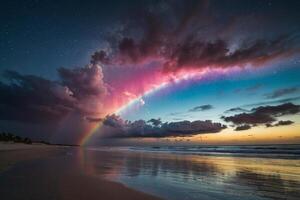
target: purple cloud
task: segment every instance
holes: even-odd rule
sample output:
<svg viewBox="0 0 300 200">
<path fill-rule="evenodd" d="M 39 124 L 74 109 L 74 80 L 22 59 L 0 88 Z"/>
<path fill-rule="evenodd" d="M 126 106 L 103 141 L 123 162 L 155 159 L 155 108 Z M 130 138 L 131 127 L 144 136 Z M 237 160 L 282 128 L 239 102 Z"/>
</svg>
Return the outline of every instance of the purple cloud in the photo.
<svg viewBox="0 0 300 200">
<path fill-rule="evenodd" d="M 242 129 L 251 125 L 254 126 L 260 124 L 266 124 L 267 127 L 271 127 L 273 122 L 277 121 L 277 117 L 279 117 L 287 115 L 292 115 L 300 113 L 300 105 L 296 105 L 292 103 L 286 103 L 281 105 L 273 106 L 262 106 L 251 109 L 248 113 L 242 113 L 231 116 L 223 116 L 222 119 L 227 122 L 232 122 L 234 125 L 239 126 L 235 129 L 238 130 Z M 274 123 L 275 126 L 284 125 L 290 125 L 292 121 L 288 120 L 289 121 L 278 121 L 275 125 Z"/>
<path fill-rule="evenodd" d="M 275 18 L 271 13 L 261 13 L 261 16 L 240 16 L 240 13 L 235 17 L 225 15 L 223 20 L 216 19 L 215 12 L 214 3 L 207 3 L 207 1 L 192 1 L 182 3 L 178 2 L 168 3 L 159 3 L 150 9 L 146 6 L 133 15 L 129 20 L 122 24 L 122 31 L 110 41 L 110 48 L 104 49 L 97 51 L 92 55 L 91 62 L 107 65 L 137 65 L 147 62 L 160 61 L 163 67 L 163 71 L 167 73 L 173 73 L 186 68 L 200 69 L 208 67 L 213 68 L 228 68 L 236 66 L 243 67 L 247 65 L 260 66 L 274 60 L 291 56 L 299 52 L 298 35 L 282 33 L 282 29 L 276 32 L 277 34 L 271 37 L 261 38 L 253 34 L 249 35 L 249 33 L 257 32 L 257 20 L 261 17 L 269 20 Z M 273 27 L 269 24 L 264 24 L 263 35 L 267 35 Z M 248 22 L 246 28 L 244 21 L 246 18 Z M 276 22 L 283 26 L 285 23 Z M 241 33 L 241 29 L 248 31 Z M 166 13 L 172 13 L 172 15 L 166 15 Z"/>
<path fill-rule="evenodd" d="M 246 125 L 237 126 L 235 129 L 235 131 L 241 131 L 251 129 L 251 126 L 246 124 Z"/>
<path fill-rule="evenodd" d="M 81 113 L 82 116 L 92 116 L 100 113 L 95 113 L 96 109 L 102 106 L 102 102 L 101 100 L 106 94 L 106 87 L 103 81 L 103 76 L 101 68 L 96 65 L 90 65 L 85 67 L 71 70 L 70 69 L 60 68 L 59 73 L 62 81 L 51 81 L 38 76 L 30 75 L 22 75 L 13 71 L 6 71 L 4 75 L 8 82 L 0 82 L 0 120 L 10 120 L 26 122 L 43 122 L 58 121 L 70 113 L 75 112 Z"/>
<path fill-rule="evenodd" d="M 133 122 L 127 121 L 122 120 L 119 116 L 115 115 L 110 115 L 103 120 L 103 124 L 112 129 L 108 134 L 107 132 L 105 137 L 121 138 L 136 137 L 156 137 L 158 138 L 165 137 L 190 136 L 198 134 L 211 133 L 216 133 L 228 127 L 219 123 L 215 123 L 209 120 L 203 121 L 198 120 L 196 121 L 190 121 L 168 122 L 163 123 L 159 120 L 149 120 L 148 123 L 143 120 L 138 120 Z"/>
<path fill-rule="evenodd" d="M 266 127 L 283 126 L 285 126 L 293 124 L 294 122 L 290 120 L 281 120 L 276 123 L 274 124 L 266 124 Z"/>
</svg>

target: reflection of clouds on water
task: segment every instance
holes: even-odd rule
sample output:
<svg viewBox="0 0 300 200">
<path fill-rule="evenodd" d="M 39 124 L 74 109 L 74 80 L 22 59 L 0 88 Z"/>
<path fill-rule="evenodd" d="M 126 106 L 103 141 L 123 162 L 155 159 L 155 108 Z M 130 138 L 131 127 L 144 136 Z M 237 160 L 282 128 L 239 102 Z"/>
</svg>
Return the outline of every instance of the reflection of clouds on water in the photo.
<svg viewBox="0 0 300 200">
<path fill-rule="evenodd" d="M 105 176 L 109 177 L 111 176 L 113 177 L 118 174 L 120 169 L 119 168 L 124 165 L 124 160 L 123 162 L 124 156 L 121 154 L 111 153 L 111 154 L 107 152 L 89 151 L 84 149 L 80 149 L 79 152 L 80 156 L 79 157 L 81 165 L 82 170 L 86 173 L 97 176 Z"/>
<path fill-rule="evenodd" d="M 178 155 L 174 154 L 112 151 L 86 151 L 85 158 L 85 165 L 84 170 L 96 176 L 103 176 L 115 180 L 121 180 L 132 187 L 140 189 L 141 183 L 145 183 L 148 189 L 159 195 L 167 190 L 176 193 L 175 199 L 181 199 L 180 195 L 189 195 L 189 189 L 192 194 L 197 196 L 184 196 L 188 199 L 197 199 L 205 197 L 219 199 L 238 199 L 242 198 L 247 199 L 296 199 L 300 194 L 300 184 L 298 168 L 288 168 L 296 163 L 296 167 L 300 166 L 300 162 L 293 160 L 284 160 L 284 164 L 280 165 L 281 161 L 269 159 L 263 159 L 261 162 L 256 159 L 232 157 Z M 160 180 L 158 185 L 156 180 Z M 286 175 L 290 172 L 290 176 Z M 206 196 L 203 196 L 204 192 Z"/>
<path fill-rule="evenodd" d="M 238 171 L 233 181 L 237 182 L 243 185 L 250 187 L 260 196 L 272 199 L 295 199 L 295 200 L 299 198 L 300 190 L 300 181 L 282 179 L 280 175 L 281 174 L 266 174 L 256 173 L 252 171 L 244 170 L 240 171 Z"/>
<path fill-rule="evenodd" d="M 194 160 L 188 159 L 183 158 L 185 157 L 173 155 L 172 156 L 168 155 L 156 155 L 152 154 L 152 155 L 145 156 L 145 153 L 135 153 L 132 155 L 128 155 L 125 162 L 126 166 L 125 169 L 129 176 L 133 176 L 144 175 L 150 175 L 155 176 L 163 174 L 175 174 L 179 175 L 183 178 L 187 178 L 195 176 L 214 176 L 221 172 L 217 170 L 217 166 L 209 162 L 198 162 Z"/>
</svg>

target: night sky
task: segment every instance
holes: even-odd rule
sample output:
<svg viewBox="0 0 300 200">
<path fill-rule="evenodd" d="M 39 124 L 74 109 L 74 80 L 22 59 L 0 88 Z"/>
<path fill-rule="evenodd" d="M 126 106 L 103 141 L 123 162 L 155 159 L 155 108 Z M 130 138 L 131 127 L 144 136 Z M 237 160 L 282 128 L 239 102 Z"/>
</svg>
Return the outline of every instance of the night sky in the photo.
<svg viewBox="0 0 300 200">
<path fill-rule="evenodd" d="M 300 1 L 290 1 L 156 1 L 15 1 L 1 2 L 0 11 L 1 19 L 0 44 L 0 131 L 7 131 L 36 140 L 43 140 L 55 143 L 82 144 L 198 144 L 256 144 L 279 143 L 300 143 L 300 11 Z"/>
</svg>

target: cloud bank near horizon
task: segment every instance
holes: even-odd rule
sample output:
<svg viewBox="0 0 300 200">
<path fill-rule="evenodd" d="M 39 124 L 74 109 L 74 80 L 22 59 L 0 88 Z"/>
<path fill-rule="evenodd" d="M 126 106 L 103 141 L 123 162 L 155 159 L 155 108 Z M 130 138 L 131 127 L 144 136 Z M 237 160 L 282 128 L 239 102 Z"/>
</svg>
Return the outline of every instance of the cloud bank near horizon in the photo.
<svg viewBox="0 0 300 200">
<path fill-rule="evenodd" d="M 288 116 L 295 115 L 299 113 L 300 113 L 300 105 L 296 105 L 292 103 L 283 103 L 285 104 L 281 104 L 273 106 L 261 106 L 253 108 L 248 112 L 245 112 L 237 114 L 230 116 L 222 116 L 221 118 L 226 122 L 230 122 L 235 126 L 236 126 L 235 130 L 238 131 L 247 130 L 251 128 L 252 127 L 263 124 L 267 127 L 270 127 L 286 125 L 290 125 L 294 123 L 293 121 L 287 120 L 285 121 L 276 119 L 284 116 Z"/>
<path fill-rule="evenodd" d="M 143 120 L 129 121 L 125 121 L 116 115 L 110 115 L 105 117 L 102 121 L 103 124 L 111 130 L 103 134 L 104 138 L 151 138 L 176 137 L 184 137 L 191 136 L 199 134 L 212 133 L 217 133 L 222 130 L 227 128 L 227 126 L 220 123 L 215 123 L 210 120 L 200 121 L 202 120 L 190 121 L 186 120 L 177 122 L 163 122 L 159 119 L 152 119 L 148 121 Z"/>
</svg>

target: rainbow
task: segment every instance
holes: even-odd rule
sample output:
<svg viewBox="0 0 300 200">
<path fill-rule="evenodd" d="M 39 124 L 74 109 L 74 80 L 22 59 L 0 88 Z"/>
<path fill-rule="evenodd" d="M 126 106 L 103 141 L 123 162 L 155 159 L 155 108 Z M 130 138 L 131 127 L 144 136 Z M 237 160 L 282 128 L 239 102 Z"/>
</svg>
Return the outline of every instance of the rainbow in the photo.
<svg viewBox="0 0 300 200">
<path fill-rule="evenodd" d="M 85 146 L 86 144 L 96 131 L 97 130 L 102 126 L 102 122 L 101 122 L 97 124 L 89 128 L 89 129 L 86 134 L 84 134 L 82 138 L 80 140 L 79 145 L 81 146 Z"/>
<path fill-rule="evenodd" d="M 132 99 L 111 113 L 119 115 L 126 110 L 137 103 L 142 98 L 150 95 L 160 90 L 169 86 L 174 83 L 178 83 L 184 80 L 188 80 L 193 78 L 197 78 L 201 79 L 202 77 L 208 73 L 219 73 L 221 74 L 228 73 L 229 69 L 221 69 L 213 70 L 205 69 L 201 71 L 190 71 L 183 73 L 182 72 L 179 76 L 173 77 L 167 81 L 163 81 L 163 82 L 157 85 L 152 86 L 149 90 L 138 96 Z M 101 122 L 97 124 L 89 128 L 89 129 L 86 134 L 85 133 L 79 142 L 80 146 L 85 146 L 90 139 L 103 124 L 102 122 Z M 231 69 L 230 71 L 235 71 L 235 69 Z"/>
<path fill-rule="evenodd" d="M 139 96 L 131 100 L 124 105 L 122 106 L 114 112 L 113 113 L 118 115 L 120 114 L 127 109 L 138 102 L 141 98 L 147 96 L 156 92 L 166 87 L 171 83 L 169 82 L 164 82 L 159 85 L 158 85 L 147 91 L 142 95 Z M 102 125 L 103 123 L 101 122 L 91 127 L 89 130 L 80 140 L 80 146 L 85 146 L 89 140 L 94 134 Z"/>
</svg>

